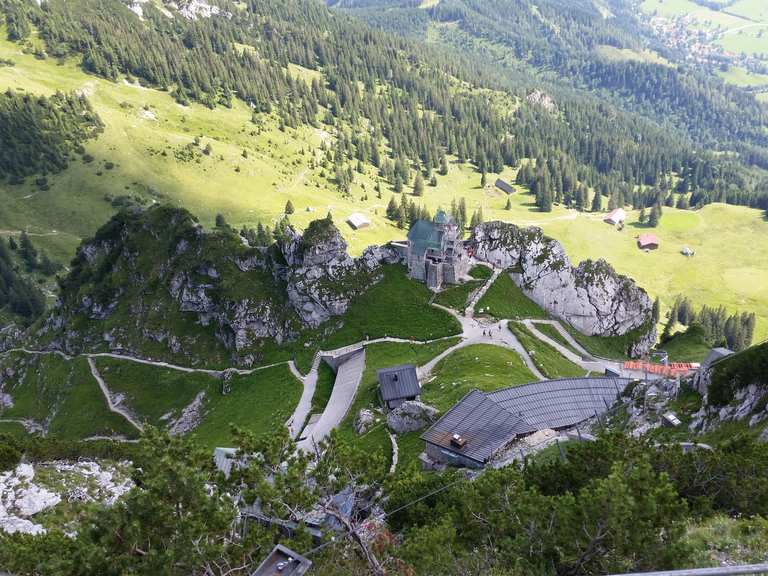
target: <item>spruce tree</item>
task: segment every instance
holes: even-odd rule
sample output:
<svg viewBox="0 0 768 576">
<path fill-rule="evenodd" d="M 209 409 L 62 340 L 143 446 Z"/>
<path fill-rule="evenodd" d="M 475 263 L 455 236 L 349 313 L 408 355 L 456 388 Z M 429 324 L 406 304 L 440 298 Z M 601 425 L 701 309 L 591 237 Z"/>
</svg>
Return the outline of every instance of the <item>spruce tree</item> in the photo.
<svg viewBox="0 0 768 576">
<path fill-rule="evenodd" d="M 290 215 L 294 214 L 295 210 L 294 206 L 291 201 L 292 200 L 288 200 L 286 203 L 284 212 L 286 215 Z"/>
<path fill-rule="evenodd" d="M 38 261 L 37 263 L 38 256 L 37 251 L 25 230 L 20 233 L 19 246 L 19 256 L 26 265 L 29 270 L 33 270 L 37 267 Z"/>
<path fill-rule="evenodd" d="M 413 195 L 419 197 L 423 196 L 424 192 L 424 180 L 420 172 L 415 176 L 413 191 Z"/>
</svg>

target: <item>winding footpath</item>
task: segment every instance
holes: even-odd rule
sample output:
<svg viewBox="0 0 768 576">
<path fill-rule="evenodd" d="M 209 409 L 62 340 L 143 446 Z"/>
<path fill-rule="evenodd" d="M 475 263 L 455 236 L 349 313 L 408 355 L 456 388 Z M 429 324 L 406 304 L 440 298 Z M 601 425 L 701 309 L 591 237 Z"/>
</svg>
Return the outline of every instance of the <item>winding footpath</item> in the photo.
<svg viewBox="0 0 768 576">
<path fill-rule="evenodd" d="M 292 360 L 275 363 L 250 369 L 229 368 L 222 370 L 195 368 L 118 353 L 89 353 L 78 355 L 87 358 L 92 376 L 96 380 L 110 411 L 120 415 L 140 432 L 144 427 L 127 409 L 123 408 L 110 391 L 95 363 L 95 358 L 109 358 L 188 373 L 201 373 L 220 378 L 230 374 L 247 375 L 285 364 L 293 376 L 302 383 L 302 395 L 292 414 L 285 423 L 292 438 L 298 440 L 311 413 L 312 401 L 316 392 L 320 362 L 327 361 L 336 367 L 336 380 L 329 400 L 322 413 L 313 418 L 312 428 L 306 431 L 306 437 L 299 440 L 298 445 L 301 450 L 312 451 L 334 429 L 340 425 L 354 402 L 365 368 L 365 347 L 382 343 L 398 343 L 422 345 L 459 338 L 459 342 L 445 350 L 417 369 L 420 381 L 427 378 L 441 361 L 459 349 L 478 344 L 493 345 L 509 349 L 518 354 L 530 372 L 539 380 L 546 380 L 523 345 L 508 328 L 509 320 L 496 321 L 474 318 L 475 307 L 503 271 L 493 267 L 493 274 L 473 296 L 463 314 L 433 302 L 432 306 L 451 315 L 459 322 L 461 329 L 459 334 L 423 341 L 392 337 L 385 337 L 362 341 L 329 351 L 318 351 L 307 375 L 301 374 Z M 520 321 L 536 338 L 549 345 L 570 361 L 591 372 L 604 372 L 606 368 L 621 371 L 622 366 L 616 362 L 592 357 L 556 320 L 526 320 Z M 1 353 L 21 352 L 32 355 L 55 354 L 68 361 L 75 358 L 60 351 L 41 351 L 15 347 Z M 538 330 L 536 324 L 551 324 L 569 345 L 570 349 Z"/>
<path fill-rule="evenodd" d="M 88 357 L 87 360 L 92 375 L 98 384 L 106 401 L 109 410 L 120 415 L 125 419 L 140 432 L 143 432 L 144 428 L 142 424 L 137 421 L 128 411 L 120 407 L 114 400 L 105 382 L 99 372 L 92 357 Z"/>
</svg>

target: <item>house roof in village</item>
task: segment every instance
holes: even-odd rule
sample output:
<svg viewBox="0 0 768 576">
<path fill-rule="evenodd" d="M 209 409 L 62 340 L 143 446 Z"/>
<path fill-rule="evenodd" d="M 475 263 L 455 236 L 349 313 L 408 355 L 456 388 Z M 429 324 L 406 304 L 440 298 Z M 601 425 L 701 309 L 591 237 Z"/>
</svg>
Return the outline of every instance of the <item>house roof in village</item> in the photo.
<svg viewBox="0 0 768 576">
<path fill-rule="evenodd" d="M 404 365 L 381 369 L 377 373 L 381 396 L 385 402 L 392 400 L 412 397 L 420 395 L 421 391 L 415 366 L 408 364 Z"/>
<path fill-rule="evenodd" d="M 626 220 L 626 211 L 622 208 L 617 208 L 613 210 L 606 216 L 605 221 L 609 222 L 616 223 L 622 222 Z"/>
<path fill-rule="evenodd" d="M 499 449 L 519 435 L 525 435 L 548 428 L 559 429 L 573 426 L 599 414 L 606 412 L 629 382 L 629 379 L 597 377 L 553 380 L 506 388 L 489 393 L 474 390 L 467 395 L 420 437 L 426 441 L 481 463 L 486 462 Z M 460 447 L 451 442 L 456 434 L 464 444 Z"/>
</svg>

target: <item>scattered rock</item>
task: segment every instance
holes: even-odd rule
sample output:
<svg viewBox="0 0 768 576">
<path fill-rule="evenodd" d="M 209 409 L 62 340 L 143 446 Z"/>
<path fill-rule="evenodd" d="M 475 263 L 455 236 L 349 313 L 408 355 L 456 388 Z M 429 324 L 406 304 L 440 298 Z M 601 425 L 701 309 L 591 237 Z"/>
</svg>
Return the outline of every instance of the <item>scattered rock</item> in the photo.
<svg viewBox="0 0 768 576">
<path fill-rule="evenodd" d="M 354 424 L 355 431 L 360 435 L 364 434 L 375 424 L 375 414 L 371 410 L 365 409 L 361 409 L 358 413 L 355 419 Z"/>
<path fill-rule="evenodd" d="M 392 431 L 399 434 L 420 430 L 431 424 L 437 419 L 438 411 L 436 408 L 417 401 L 406 401 L 400 406 L 390 412 L 387 416 L 387 424 Z"/>
</svg>

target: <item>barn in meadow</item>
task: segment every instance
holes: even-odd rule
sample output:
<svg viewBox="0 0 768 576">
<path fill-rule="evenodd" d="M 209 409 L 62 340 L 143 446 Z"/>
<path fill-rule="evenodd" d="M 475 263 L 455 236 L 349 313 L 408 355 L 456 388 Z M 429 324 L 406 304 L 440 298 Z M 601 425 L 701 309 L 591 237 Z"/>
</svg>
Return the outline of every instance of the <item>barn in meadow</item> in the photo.
<svg viewBox="0 0 768 576">
<path fill-rule="evenodd" d="M 509 195 L 514 193 L 515 190 L 513 186 L 500 178 L 496 180 L 495 185 L 496 188 Z"/>
<path fill-rule="evenodd" d="M 637 242 L 639 248 L 643 250 L 655 250 L 659 248 L 660 243 L 656 235 L 648 233 L 639 236 Z"/>
</svg>

